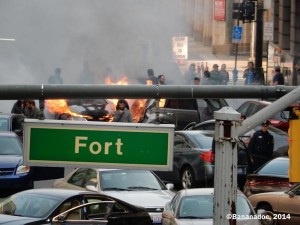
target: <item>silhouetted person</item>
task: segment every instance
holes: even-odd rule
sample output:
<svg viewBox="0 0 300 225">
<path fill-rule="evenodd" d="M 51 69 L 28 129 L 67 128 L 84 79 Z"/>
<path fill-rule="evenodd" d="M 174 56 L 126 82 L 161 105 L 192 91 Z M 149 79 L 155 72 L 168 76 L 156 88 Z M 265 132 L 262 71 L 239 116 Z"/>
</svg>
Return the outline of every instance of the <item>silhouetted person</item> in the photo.
<svg viewBox="0 0 300 225">
<path fill-rule="evenodd" d="M 273 84 L 274 86 L 279 85 L 284 85 L 284 77 L 282 73 L 281 74 L 281 70 L 279 66 L 276 66 L 275 69 L 275 74 L 273 78 Z"/>
<path fill-rule="evenodd" d="M 18 102 L 15 102 L 12 108 L 11 113 L 20 114 L 24 114 L 24 107 L 25 109 L 24 101 L 23 99 L 19 99 L 19 100 L 16 101 Z"/>
<path fill-rule="evenodd" d="M 154 73 L 153 69 L 148 69 L 147 72 L 148 76 L 148 80 L 151 80 L 153 85 L 159 84 L 158 83 L 158 79 L 154 74 Z"/>
<path fill-rule="evenodd" d="M 60 68 L 56 68 L 54 74 L 49 77 L 48 82 L 50 84 L 63 84 L 63 78 L 61 76 L 61 70 Z"/>
</svg>

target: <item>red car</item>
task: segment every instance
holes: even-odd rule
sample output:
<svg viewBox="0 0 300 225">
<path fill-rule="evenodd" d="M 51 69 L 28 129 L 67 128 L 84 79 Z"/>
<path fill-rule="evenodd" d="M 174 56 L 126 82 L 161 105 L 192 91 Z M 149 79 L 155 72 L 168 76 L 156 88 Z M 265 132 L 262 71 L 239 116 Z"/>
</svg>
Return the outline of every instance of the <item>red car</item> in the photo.
<svg viewBox="0 0 300 225">
<path fill-rule="evenodd" d="M 238 107 L 237 110 L 240 113 L 248 117 L 256 113 L 262 109 L 266 107 L 272 103 L 271 101 L 253 100 L 248 100 Z M 289 126 L 289 111 L 287 108 L 286 110 L 276 113 L 275 115 L 268 119 L 270 120 L 271 125 L 284 131 L 288 132 Z"/>
</svg>

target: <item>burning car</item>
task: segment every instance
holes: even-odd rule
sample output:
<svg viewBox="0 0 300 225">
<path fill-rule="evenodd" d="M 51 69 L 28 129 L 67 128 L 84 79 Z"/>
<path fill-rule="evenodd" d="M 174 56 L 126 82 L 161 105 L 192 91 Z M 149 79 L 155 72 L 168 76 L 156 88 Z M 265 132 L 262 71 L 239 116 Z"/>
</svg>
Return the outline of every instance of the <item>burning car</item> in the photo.
<svg viewBox="0 0 300 225">
<path fill-rule="evenodd" d="M 112 101 L 105 99 L 68 99 L 70 100 L 62 99 L 57 99 L 55 100 L 45 100 L 45 117 L 48 119 L 67 119 L 69 115 L 74 120 L 100 121 L 107 122 L 112 120 L 115 109 L 115 105 Z"/>
</svg>

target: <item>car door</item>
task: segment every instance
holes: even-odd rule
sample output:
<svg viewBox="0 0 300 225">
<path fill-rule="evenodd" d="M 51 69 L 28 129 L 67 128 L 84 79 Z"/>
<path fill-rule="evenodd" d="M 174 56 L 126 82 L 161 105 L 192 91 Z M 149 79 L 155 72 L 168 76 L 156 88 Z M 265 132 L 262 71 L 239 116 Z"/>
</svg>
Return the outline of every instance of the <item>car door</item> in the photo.
<svg viewBox="0 0 300 225">
<path fill-rule="evenodd" d="M 191 122 L 199 122 L 200 118 L 199 117 L 196 101 L 195 99 L 167 99 L 164 106 L 163 110 L 164 118 L 164 123 L 173 124 L 175 124 L 175 129 L 178 130 L 182 129 Z"/>
</svg>

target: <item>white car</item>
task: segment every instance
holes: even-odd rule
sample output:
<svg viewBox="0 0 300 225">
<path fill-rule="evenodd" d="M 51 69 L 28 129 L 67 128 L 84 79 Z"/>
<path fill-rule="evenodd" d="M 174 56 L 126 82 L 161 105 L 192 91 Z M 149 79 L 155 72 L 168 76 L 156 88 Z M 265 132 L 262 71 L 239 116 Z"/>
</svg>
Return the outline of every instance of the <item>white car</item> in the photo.
<svg viewBox="0 0 300 225">
<path fill-rule="evenodd" d="M 172 190 L 174 187 L 173 183 L 165 185 L 154 173 L 148 170 L 115 169 L 78 168 L 77 168 L 65 177 L 57 180 L 53 183 L 53 187 L 57 188 L 61 188 L 83 190 L 90 190 L 99 192 L 122 200 L 131 204 L 144 207 L 149 213 L 154 224 L 161 223 L 162 212 L 167 201 L 170 201 L 175 194 Z"/>
<path fill-rule="evenodd" d="M 200 225 L 213 225 L 213 206 L 214 188 L 196 188 L 194 189 L 184 189 L 178 192 L 170 202 L 166 203 L 162 216 L 162 225 L 191 225 L 195 224 Z M 254 210 L 244 194 L 240 191 L 238 191 L 237 198 L 237 206 L 236 211 L 237 225 L 259 225 L 260 223 L 256 214 Z"/>
</svg>

